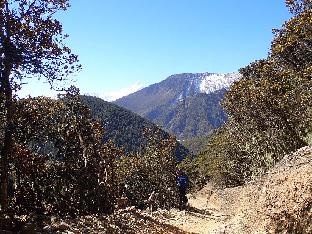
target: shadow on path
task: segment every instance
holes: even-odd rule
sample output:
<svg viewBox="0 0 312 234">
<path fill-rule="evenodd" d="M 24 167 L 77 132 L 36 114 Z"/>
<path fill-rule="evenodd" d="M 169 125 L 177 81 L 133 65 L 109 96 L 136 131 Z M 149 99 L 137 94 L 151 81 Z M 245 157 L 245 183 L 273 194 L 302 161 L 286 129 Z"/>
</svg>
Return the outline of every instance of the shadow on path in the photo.
<svg viewBox="0 0 312 234">
<path fill-rule="evenodd" d="M 169 233 L 170 230 L 170 233 L 179 234 L 192 234 L 194 233 L 187 232 L 182 230 L 175 226 L 168 224 L 160 222 L 157 220 L 151 217 L 143 215 L 139 213 L 135 212 L 133 212 L 134 216 L 136 216 L 136 217 L 150 222 L 157 226 L 161 227 L 161 228 L 166 230 L 167 231 L 163 233 Z"/>
<path fill-rule="evenodd" d="M 214 213 L 219 211 L 215 210 L 216 209 L 205 210 L 207 209 L 199 209 L 195 207 L 189 206 L 188 206 L 186 210 L 186 212 L 191 214 L 200 218 L 207 218 L 215 220 L 220 219 L 222 217 L 227 217 L 226 215 L 218 214 Z"/>
</svg>

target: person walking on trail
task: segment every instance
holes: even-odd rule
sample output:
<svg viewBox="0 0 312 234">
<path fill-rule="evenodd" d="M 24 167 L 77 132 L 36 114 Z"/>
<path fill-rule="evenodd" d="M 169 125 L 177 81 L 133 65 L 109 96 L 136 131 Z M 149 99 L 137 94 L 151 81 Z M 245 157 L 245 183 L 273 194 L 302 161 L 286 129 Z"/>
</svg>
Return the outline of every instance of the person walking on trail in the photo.
<svg viewBox="0 0 312 234">
<path fill-rule="evenodd" d="M 186 209 L 186 205 L 188 201 L 188 199 L 186 195 L 187 188 L 188 184 L 188 178 L 187 176 L 182 170 L 178 169 L 176 175 L 177 173 L 177 183 L 179 195 L 179 208 L 180 210 L 184 210 Z"/>
</svg>

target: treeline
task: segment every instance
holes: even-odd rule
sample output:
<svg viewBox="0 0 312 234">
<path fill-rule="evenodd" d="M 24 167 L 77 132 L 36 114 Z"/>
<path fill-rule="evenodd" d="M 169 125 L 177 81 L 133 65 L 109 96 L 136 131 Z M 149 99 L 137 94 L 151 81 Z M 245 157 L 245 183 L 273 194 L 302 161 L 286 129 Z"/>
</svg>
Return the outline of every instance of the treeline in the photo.
<svg viewBox="0 0 312 234">
<path fill-rule="evenodd" d="M 274 38 L 271 44 L 270 54 L 267 58 L 253 62 L 245 68 L 240 69 L 243 78 L 234 84 L 226 95 L 223 104 L 229 116 L 229 122 L 211 137 L 205 151 L 198 155 L 195 160 L 186 160 L 183 165 L 189 172 L 194 174 L 194 182 L 200 185 L 209 180 L 213 180 L 220 184 L 227 186 L 239 185 L 252 178 L 262 174 L 286 154 L 308 144 L 308 138 L 312 130 L 312 109 L 312 90 L 312 2 L 308 0 L 287 0 L 286 4 L 292 14 L 292 18 L 283 24 L 282 28 L 274 31 Z"/>
</svg>

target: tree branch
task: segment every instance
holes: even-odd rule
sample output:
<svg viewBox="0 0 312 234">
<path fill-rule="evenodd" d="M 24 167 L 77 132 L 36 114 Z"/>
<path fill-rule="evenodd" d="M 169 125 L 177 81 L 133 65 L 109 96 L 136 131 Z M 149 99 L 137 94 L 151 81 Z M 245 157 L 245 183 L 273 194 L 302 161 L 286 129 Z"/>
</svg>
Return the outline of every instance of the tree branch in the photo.
<svg viewBox="0 0 312 234">
<path fill-rule="evenodd" d="M 23 12 L 23 15 L 21 12 L 21 16 L 20 19 L 22 19 L 29 14 L 30 10 L 31 11 L 37 0 L 33 0 L 29 6 L 26 12 Z"/>
</svg>

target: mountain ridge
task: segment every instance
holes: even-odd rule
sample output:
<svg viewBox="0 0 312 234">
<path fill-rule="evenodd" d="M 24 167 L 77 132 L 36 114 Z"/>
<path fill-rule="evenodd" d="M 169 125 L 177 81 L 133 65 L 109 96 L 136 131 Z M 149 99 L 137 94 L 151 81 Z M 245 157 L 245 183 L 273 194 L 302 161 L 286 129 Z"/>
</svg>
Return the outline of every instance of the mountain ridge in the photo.
<svg viewBox="0 0 312 234">
<path fill-rule="evenodd" d="M 221 102 L 226 91 L 232 83 L 240 79 L 240 75 L 236 73 L 219 74 L 206 72 L 204 73 L 189 73 L 175 74 L 160 82 L 149 86 L 129 95 L 116 100 L 113 103 L 132 111 L 148 119 L 161 127 L 167 131 L 175 135 L 180 139 L 185 139 L 193 137 L 209 135 L 214 129 L 220 127 L 226 122 L 227 118 L 226 114 L 221 106 Z"/>
</svg>

